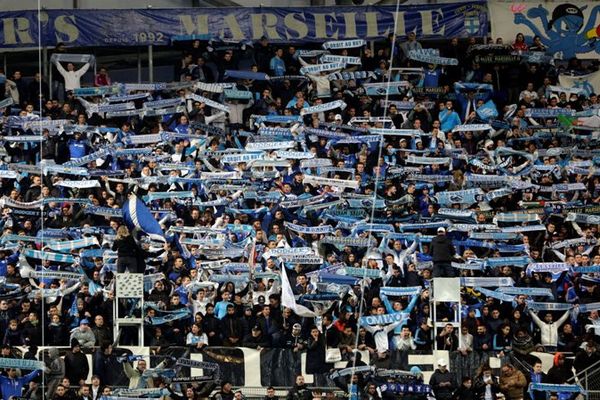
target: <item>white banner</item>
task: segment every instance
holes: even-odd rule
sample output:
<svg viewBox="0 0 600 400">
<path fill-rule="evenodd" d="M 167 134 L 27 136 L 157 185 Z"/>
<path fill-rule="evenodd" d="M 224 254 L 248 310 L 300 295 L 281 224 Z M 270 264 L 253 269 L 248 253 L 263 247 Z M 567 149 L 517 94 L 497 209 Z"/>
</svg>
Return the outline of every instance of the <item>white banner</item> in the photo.
<svg viewBox="0 0 600 400">
<path fill-rule="evenodd" d="M 308 175 L 304 175 L 303 184 L 310 184 L 318 186 L 326 185 L 331 186 L 335 186 L 343 188 L 347 188 L 358 189 L 359 185 L 359 182 L 355 180 L 348 180 L 329 178 L 325 178 L 316 176 Z"/>
<path fill-rule="evenodd" d="M 492 34 L 493 38 L 502 38 L 505 43 L 512 43 L 517 32 L 522 32 L 525 36 L 525 42 L 531 46 L 533 36 L 540 35 L 541 43 L 548 48 L 548 52 L 556 57 L 565 60 L 575 57 L 585 59 L 600 59 L 600 46 L 598 46 L 598 39 L 600 34 L 597 29 L 596 14 L 598 8 L 593 6 L 593 2 L 581 0 L 557 1 L 550 1 L 530 0 L 515 2 L 511 0 L 489 0 L 488 5 L 490 11 Z"/>
<path fill-rule="evenodd" d="M 246 144 L 245 150 L 250 152 L 254 152 L 266 150 L 275 150 L 291 148 L 295 146 L 296 142 L 292 140 L 293 141 L 269 142 L 251 142 Z"/>
<path fill-rule="evenodd" d="M 351 65 L 361 65 L 361 61 L 360 57 L 352 57 L 346 56 L 330 55 L 326 55 L 322 56 L 321 61 L 324 63 L 343 63 Z"/>
<path fill-rule="evenodd" d="M 590 74 L 577 76 L 573 76 L 561 74 L 559 76 L 559 82 L 561 86 L 566 87 L 572 89 L 578 89 L 582 90 L 584 95 L 588 96 L 592 93 L 598 93 L 600 90 L 600 70 Z"/>
</svg>

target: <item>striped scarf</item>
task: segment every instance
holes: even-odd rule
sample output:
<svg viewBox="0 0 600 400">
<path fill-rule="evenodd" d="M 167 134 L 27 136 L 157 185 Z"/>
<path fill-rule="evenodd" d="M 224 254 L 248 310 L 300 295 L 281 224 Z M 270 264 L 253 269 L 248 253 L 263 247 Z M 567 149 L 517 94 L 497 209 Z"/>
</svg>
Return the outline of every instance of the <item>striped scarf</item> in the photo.
<svg viewBox="0 0 600 400">
<path fill-rule="evenodd" d="M 60 252 L 70 252 L 76 249 L 79 249 L 95 245 L 99 245 L 98 239 L 95 237 L 83 237 L 85 238 L 68 241 L 53 242 L 47 245 L 49 249 Z"/>
</svg>

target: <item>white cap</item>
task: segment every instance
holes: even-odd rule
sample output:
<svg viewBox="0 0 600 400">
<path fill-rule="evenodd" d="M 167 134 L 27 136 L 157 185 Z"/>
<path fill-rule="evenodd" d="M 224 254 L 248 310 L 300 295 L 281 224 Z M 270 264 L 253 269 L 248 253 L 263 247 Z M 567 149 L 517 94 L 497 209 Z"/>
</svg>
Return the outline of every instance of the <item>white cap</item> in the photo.
<svg viewBox="0 0 600 400">
<path fill-rule="evenodd" d="M 447 366 L 447 363 L 445 359 L 440 359 L 437 361 L 437 365 L 440 366 Z"/>
<path fill-rule="evenodd" d="M 334 120 L 342 120 L 342 118 L 341 114 L 336 114 L 334 118 Z"/>
<path fill-rule="evenodd" d="M 446 231 L 444 227 L 439 227 L 437 230 L 438 235 L 440 233 L 446 233 Z"/>
</svg>

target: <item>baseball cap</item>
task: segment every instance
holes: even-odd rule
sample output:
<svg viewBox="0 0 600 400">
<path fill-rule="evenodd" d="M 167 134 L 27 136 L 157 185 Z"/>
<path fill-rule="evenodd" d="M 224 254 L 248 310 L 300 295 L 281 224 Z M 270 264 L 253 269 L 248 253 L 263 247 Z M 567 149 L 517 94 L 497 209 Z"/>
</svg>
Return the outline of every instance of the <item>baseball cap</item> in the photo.
<svg viewBox="0 0 600 400">
<path fill-rule="evenodd" d="M 446 232 L 445 228 L 441 227 L 440 226 L 437 230 L 437 233 L 446 233 Z"/>
<path fill-rule="evenodd" d="M 336 114 L 334 118 L 334 120 L 342 120 L 342 118 L 341 114 Z"/>
<path fill-rule="evenodd" d="M 437 365 L 440 366 L 447 366 L 447 362 L 443 359 L 439 359 L 437 362 Z"/>
<path fill-rule="evenodd" d="M 293 329 L 301 329 L 301 325 L 299 323 L 295 323 L 293 326 Z"/>
<path fill-rule="evenodd" d="M 83 318 L 80 322 L 80 324 L 84 324 L 89 325 L 89 320 L 84 318 L 84 320 Z"/>
</svg>

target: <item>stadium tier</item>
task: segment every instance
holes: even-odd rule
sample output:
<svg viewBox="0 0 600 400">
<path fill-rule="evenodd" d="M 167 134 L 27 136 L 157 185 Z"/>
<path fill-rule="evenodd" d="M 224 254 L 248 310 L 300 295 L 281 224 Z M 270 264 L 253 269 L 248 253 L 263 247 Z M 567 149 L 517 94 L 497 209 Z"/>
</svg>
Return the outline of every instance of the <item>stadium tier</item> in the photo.
<svg viewBox="0 0 600 400">
<path fill-rule="evenodd" d="M 403 6 L 343 6 L 327 15 L 322 8 L 126 10 L 74 10 L 70 19 L 63 10 L 0 12 L 5 29 L 0 48 L 12 48 L 1 71 L 0 202 L 0 388 L 2 399 L 128 400 L 133 398 L 241 400 L 245 398 L 300 400 L 349 398 L 353 400 L 569 400 L 600 395 L 600 231 L 600 121 L 597 14 L 600 6 L 483 1 Z M 116 60 L 117 54 L 138 52 L 137 72 Z M 148 67 L 143 75 L 140 49 L 128 50 L 129 45 L 149 52 Z"/>
</svg>

